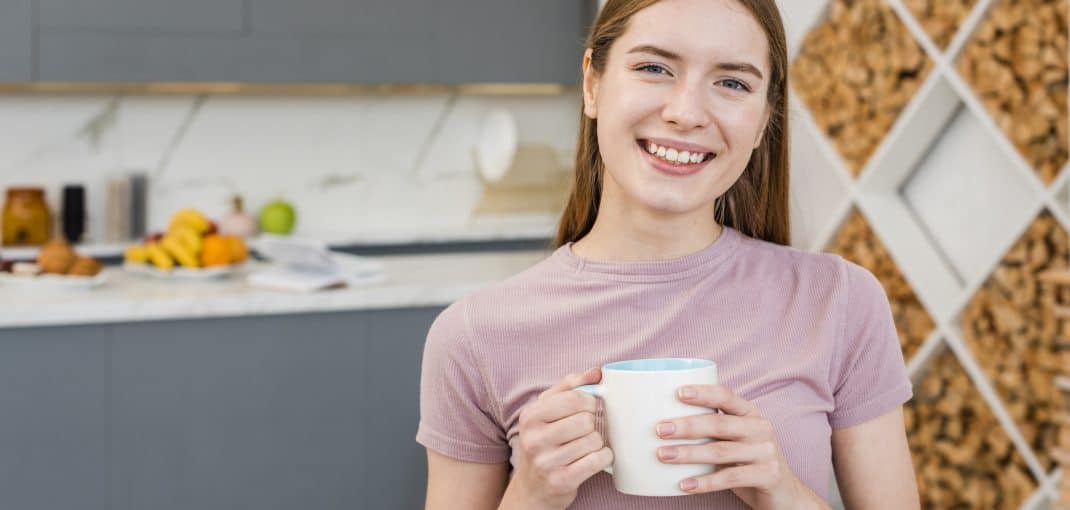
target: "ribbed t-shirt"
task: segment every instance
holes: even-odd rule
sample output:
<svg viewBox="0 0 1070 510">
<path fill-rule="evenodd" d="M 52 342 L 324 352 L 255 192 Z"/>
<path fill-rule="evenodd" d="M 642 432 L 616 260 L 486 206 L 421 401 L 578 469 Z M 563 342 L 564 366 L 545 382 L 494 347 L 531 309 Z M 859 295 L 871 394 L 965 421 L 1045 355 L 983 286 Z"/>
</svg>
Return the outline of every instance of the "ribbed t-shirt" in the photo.
<svg viewBox="0 0 1070 510">
<path fill-rule="evenodd" d="M 451 458 L 480 463 L 509 463 L 516 467 L 520 409 L 567 374 L 619 360 L 656 357 L 706 358 L 717 362 L 719 382 L 753 403 L 774 426 L 777 440 L 793 473 L 817 494 L 827 499 L 831 461 L 831 430 L 856 425 L 889 412 L 913 397 L 887 297 L 878 280 L 867 270 L 833 254 L 808 252 L 751 238 L 728 226 L 711 245 L 695 253 L 665 261 L 614 263 L 592 261 L 579 257 L 567 243 L 528 269 L 493 286 L 465 296 L 442 311 L 428 331 L 422 364 L 419 426 L 416 441 Z M 729 490 L 709 494 L 654 498 L 617 493 L 608 474 L 599 473 L 582 484 L 571 508 L 596 510 L 741 509 L 749 508 Z"/>
</svg>

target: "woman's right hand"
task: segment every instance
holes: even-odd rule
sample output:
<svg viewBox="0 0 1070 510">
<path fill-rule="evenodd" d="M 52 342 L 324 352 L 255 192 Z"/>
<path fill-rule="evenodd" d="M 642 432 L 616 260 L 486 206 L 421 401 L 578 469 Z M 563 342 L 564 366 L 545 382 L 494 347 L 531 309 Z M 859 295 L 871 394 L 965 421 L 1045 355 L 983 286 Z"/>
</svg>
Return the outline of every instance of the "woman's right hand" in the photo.
<svg viewBox="0 0 1070 510">
<path fill-rule="evenodd" d="M 580 386 L 599 382 L 601 378 L 600 368 L 592 368 L 581 374 L 570 374 L 540 395 L 537 400 L 522 408 L 519 419 L 519 458 L 516 472 L 503 503 L 515 497 L 515 501 L 524 501 L 527 507 L 534 503 L 538 508 L 563 509 L 569 506 L 576 497 L 579 485 L 611 464 L 614 456 L 595 427 L 596 397 L 573 389 Z"/>
</svg>

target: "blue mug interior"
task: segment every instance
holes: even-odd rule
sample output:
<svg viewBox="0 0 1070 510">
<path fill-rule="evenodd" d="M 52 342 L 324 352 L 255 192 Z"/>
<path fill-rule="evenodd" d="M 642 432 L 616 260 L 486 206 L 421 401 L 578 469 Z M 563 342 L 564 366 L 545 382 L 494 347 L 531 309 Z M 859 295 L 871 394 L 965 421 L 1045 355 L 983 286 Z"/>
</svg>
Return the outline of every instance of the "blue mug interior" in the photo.
<svg viewBox="0 0 1070 510">
<path fill-rule="evenodd" d="M 653 358 L 649 359 L 642 359 L 621 361 L 608 364 L 602 367 L 607 370 L 622 371 L 662 371 L 685 370 L 709 367 L 716 365 L 712 361 L 700 359 L 682 358 Z"/>
</svg>

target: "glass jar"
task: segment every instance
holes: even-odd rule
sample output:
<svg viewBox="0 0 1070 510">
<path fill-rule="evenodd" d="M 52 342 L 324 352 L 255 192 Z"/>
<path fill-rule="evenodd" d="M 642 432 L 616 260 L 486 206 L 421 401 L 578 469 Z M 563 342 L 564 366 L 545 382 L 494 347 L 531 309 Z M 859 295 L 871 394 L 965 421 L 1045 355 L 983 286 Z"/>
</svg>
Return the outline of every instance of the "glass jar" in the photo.
<svg viewBox="0 0 1070 510">
<path fill-rule="evenodd" d="M 7 190 L 2 216 L 2 243 L 9 246 L 14 245 L 41 245 L 49 241 L 51 230 L 51 217 L 45 200 L 43 188 L 11 188 Z"/>
</svg>

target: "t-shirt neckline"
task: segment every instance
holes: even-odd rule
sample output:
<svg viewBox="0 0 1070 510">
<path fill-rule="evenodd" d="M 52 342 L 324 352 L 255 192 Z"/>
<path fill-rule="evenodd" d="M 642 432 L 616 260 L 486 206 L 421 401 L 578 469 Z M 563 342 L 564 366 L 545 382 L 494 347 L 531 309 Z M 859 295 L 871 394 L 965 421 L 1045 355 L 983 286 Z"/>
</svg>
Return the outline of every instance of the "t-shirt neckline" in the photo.
<svg viewBox="0 0 1070 510">
<path fill-rule="evenodd" d="M 575 274 L 624 281 L 667 281 L 684 278 L 698 272 L 710 271 L 735 248 L 741 234 L 730 226 L 722 226 L 722 233 L 714 242 L 700 250 L 677 258 L 657 261 L 617 262 L 604 262 L 585 259 L 572 251 L 572 241 L 561 246 L 553 253 L 553 258 L 562 263 Z"/>
</svg>

